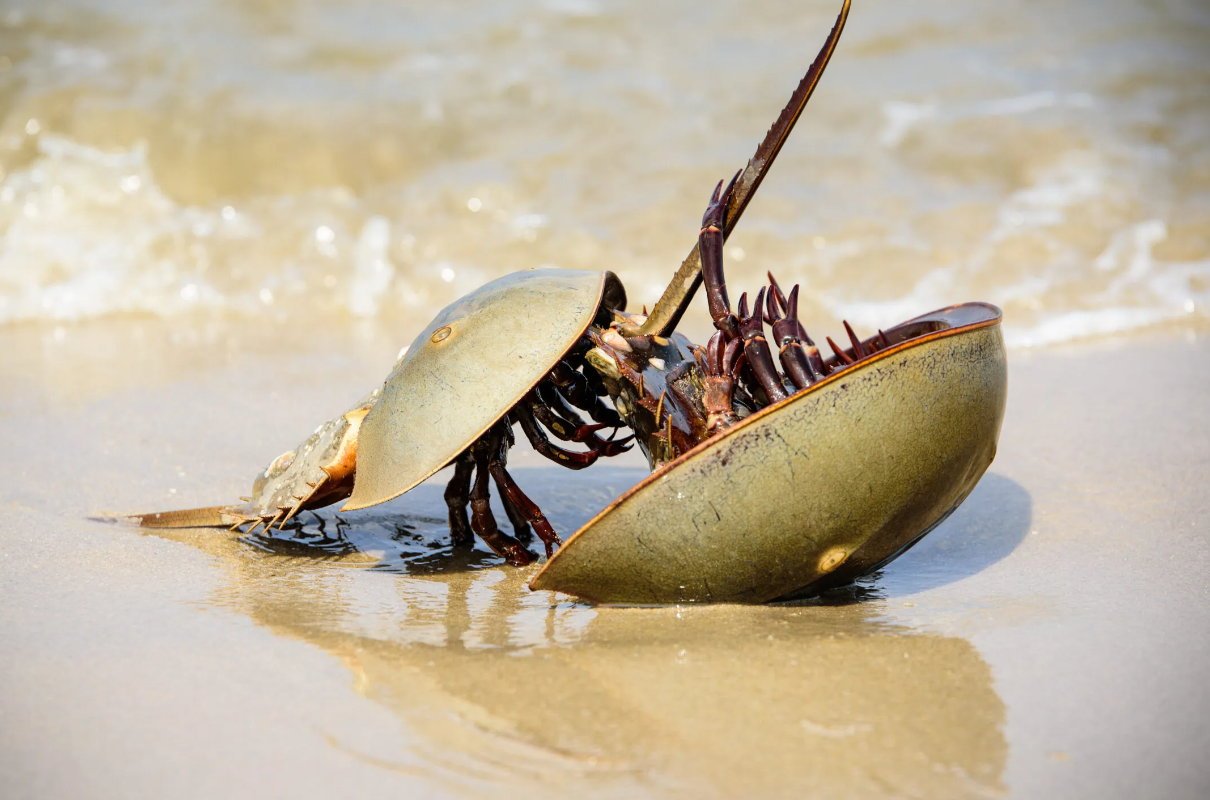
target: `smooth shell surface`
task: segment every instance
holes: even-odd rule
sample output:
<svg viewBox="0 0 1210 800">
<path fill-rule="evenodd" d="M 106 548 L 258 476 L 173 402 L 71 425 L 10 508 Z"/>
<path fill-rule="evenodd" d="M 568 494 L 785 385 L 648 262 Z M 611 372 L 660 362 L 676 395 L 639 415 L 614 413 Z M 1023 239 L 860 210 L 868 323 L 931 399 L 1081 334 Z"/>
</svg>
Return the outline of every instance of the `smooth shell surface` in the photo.
<svg viewBox="0 0 1210 800">
<path fill-rule="evenodd" d="M 970 492 L 993 460 L 1006 401 L 1007 379 L 999 309 L 974 302 L 924 316 L 907 324 L 934 331 L 894 346 L 747 419 L 656 472 L 617 500 L 568 540 L 531 582 L 532 589 L 552 589 L 604 603 L 641 604 L 708 602 L 762 602 L 848 582 L 895 557 L 944 519 Z"/>
<path fill-rule="evenodd" d="M 512 408 L 568 352 L 594 319 L 604 292 L 621 293 L 617 279 L 611 273 L 546 269 L 511 274 L 489 283 L 445 308 L 420 334 L 386 380 L 381 397 L 361 425 L 354 492 L 343 510 L 362 509 L 400 496 L 442 468 Z"/>
</svg>

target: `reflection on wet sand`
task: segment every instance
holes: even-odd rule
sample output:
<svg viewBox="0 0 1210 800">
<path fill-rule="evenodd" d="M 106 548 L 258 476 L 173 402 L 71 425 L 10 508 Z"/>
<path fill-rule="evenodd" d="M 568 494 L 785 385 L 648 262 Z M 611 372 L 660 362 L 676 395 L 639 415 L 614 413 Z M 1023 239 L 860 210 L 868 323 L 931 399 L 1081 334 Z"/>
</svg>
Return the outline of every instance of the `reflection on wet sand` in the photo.
<svg viewBox="0 0 1210 800">
<path fill-rule="evenodd" d="M 990 669 L 973 646 L 962 638 L 916 632 L 879 621 L 879 602 L 861 602 L 862 589 L 809 605 L 636 609 L 596 608 L 525 588 L 531 570 L 482 568 L 496 561 L 483 555 L 425 557 L 434 547 L 424 529 L 440 527 L 440 520 L 405 516 L 393 532 L 376 538 L 372 521 L 334 537 L 330 518 L 325 537 L 309 523 L 289 543 L 202 531 L 159 532 L 215 555 L 229 577 L 214 603 L 242 614 L 276 633 L 311 643 L 338 657 L 352 674 L 355 691 L 393 710 L 425 745 L 391 763 L 350 752 L 380 766 L 426 777 L 456 792 L 490 787 L 528 797 L 633 792 L 643 795 L 732 796 L 834 795 L 973 796 L 1002 794 L 1007 747 L 1003 733 L 1005 709 L 992 684 Z"/>
</svg>

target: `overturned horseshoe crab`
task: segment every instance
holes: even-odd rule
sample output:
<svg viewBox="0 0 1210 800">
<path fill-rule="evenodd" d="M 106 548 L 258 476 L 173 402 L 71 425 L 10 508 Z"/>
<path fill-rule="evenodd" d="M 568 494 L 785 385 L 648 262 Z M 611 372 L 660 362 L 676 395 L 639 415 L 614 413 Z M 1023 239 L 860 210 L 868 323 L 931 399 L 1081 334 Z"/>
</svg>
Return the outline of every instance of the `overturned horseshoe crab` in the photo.
<svg viewBox="0 0 1210 800">
<path fill-rule="evenodd" d="M 284 525 L 299 512 L 348 499 L 344 510 L 364 509 L 401 495 L 446 466 L 455 466 L 446 493 L 453 544 L 469 546 L 475 533 L 511 565 L 526 565 L 536 557 L 519 541 L 533 526 L 549 559 L 530 584 L 607 603 L 760 602 L 847 582 L 889 561 L 934 527 L 966 497 L 992 460 L 1004 407 L 1005 371 L 997 308 L 971 303 L 924 315 L 863 341 L 846 325 L 851 344 L 824 358 L 797 319 L 797 286 L 786 295 L 772 277 L 750 308 L 745 294 L 732 314 L 724 278 L 721 248 L 791 131 L 834 51 L 850 9 L 846 1 L 821 51 L 747 166 L 711 196 L 698 241 L 649 315 L 627 314 L 625 292 L 614 274 L 546 269 L 513 274 L 491 282 L 444 309 L 406 350 L 382 387 L 268 466 L 242 504 L 131 517 L 144 527 Z M 507 472 L 506 461 L 516 424 L 539 453 L 573 470 L 624 451 L 633 437 L 654 471 L 563 544 L 547 520 Z M 674 329 L 703 281 L 717 332 L 705 348 L 694 346 Z M 494 482 L 517 537 L 500 532 L 488 503 Z M 587 449 L 570 451 L 550 443 L 549 434 Z M 771 324 L 781 371 L 763 331 Z"/>
</svg>

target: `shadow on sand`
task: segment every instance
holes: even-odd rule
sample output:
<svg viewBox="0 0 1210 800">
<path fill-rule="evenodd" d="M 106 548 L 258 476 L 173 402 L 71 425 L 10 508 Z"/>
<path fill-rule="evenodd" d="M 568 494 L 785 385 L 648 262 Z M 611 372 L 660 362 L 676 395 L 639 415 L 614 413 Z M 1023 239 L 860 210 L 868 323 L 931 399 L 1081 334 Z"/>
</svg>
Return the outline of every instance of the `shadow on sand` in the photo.
<svg viewBox="0 0 1210 800">
<path fill-rule="evenodd" d="M 241 539 L 249 547 L 283 556 L 327 558 L 358 553 L 373 562 L 373 569 L 410 575 L 437 575 L 479 570 L 500 565 L 503 561 L 478 541 L 474 549 L 451 548 L 442 485 L 437 482 L 422 485 L 402 498 L 375 509 L 345 515 L 329 510 L 303 516 L 299 524 L 280 532 L 253 534 Z M 952 583 L 983 571 L 1011 554 L 1030 531 L 1033 500 L 1021 485 L 999 474 L 989 473 L 951 517 L 890 565 L 852 585 L 827 592 L 821 597 L 796 603 L 840 605 L 914 593 Z M 617 496 L 646 476 L 643 469 L 602 467 L 580 473 L 550 469 L 518 469 L 515 474 L 558 531 L 566 535 L 580 527 Z M 507 532 L 507 517 L 493 498 L 496 517 Z M 532 538 L 526 544 L 540 554 L 541 544 Z"/>
<path fill-rule="evenodd" d="M 385 761 L 332 742 L 351 756 L 452 789 L 529 798 L 575 796 L 800 796 L 804 785 L 831 796 L 986 796 L 1004 792 L 1004 709 L 984 660 L 968 640 L 890 623 L 882 613 L 880 581 L 874 578 L 808 603 L 755 607 L 598 608 L 525 586 L 537 567 L 499 569 L 500 559 L 484 549 L 451 550 L 440 484 L 426 485 L 384 508 L 354 515 L 323 513 L 279 534 L 242 536 L 202 530 L 154 531 L 154 535 L 192 545 L 215 556 L 225 578 L 211 599 L 216 607 L 243 614 L 280 636 L 303 640 L 335 656 L 349 670 L 355 691 L 391 709 L 418 738 L 416 747 Z M 948 582 L 983 569 L 1009 554 L 1029 527 L 1029 497 L 1016 483 L 990 475 L 965 507 L 908 555 L 922 575 L 912 590 Z M 560 531 L 572 531 L 645 474 L 641 469 L 606 468 L 585 473 L 521 469 L 518 476 Z"/>
<path fill-rule="evenodd" d="M 980 573 L 1007 557 L 1018 547 L 1030 531 L 1032 522 L 1032 498 L 1025 488 L 1007 477 L 988 472 L 962 505 L 945 521 L 910 550 L 883 569 L 877 580 L 880 595 L 890 597 L 911 594 L 946 585 Z"/>
<path fill-rule="evenodd" d="M 808 608 L 787 605 L 597 608 L 526 589 L 534 569 L 478 569 L 473 558 L 432 574 L 385 575 L 359 550 L 322 559 L 259 552 L 233 536 L 189 529 L 152 532 L 210 553 L 223 575 L 210 600 L 216 609 L 242 614 L 276 635 L 304 641 L 336 657 L 350 674 L 352 690 L 397 714 L 415 743 L 396 752 L 371 755 L 334 738 L 330 744 L 353 758 L 463 795 L 504 797 L 802 797 L 804 786 L 817 796 L 981 797 L 1002 795 L 1007 746 L 1003 733 L 1005 710 L 987 664 L 969 640 L 889 623 L 876 602 Z"/>
</svg>

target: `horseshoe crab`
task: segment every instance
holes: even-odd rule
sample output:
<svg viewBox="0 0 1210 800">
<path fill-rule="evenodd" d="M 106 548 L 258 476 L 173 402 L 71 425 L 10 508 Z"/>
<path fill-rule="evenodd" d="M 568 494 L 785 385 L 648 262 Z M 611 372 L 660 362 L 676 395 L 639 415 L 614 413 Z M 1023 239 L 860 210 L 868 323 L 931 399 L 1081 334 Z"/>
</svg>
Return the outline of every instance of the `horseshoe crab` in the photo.
<svg viewBox="0 0 1210 800">
<path fill-rule="evenodd" d="M 1004 406 L 1004 355 L 997 308 L 983 304 L 956 306 L 912 320 L 862 342 L 845 322 L 851 345 L 823 358 L 797 317 L 798 286 L 785 295 L 771 274 L 750 308 L 745 293 L 732 314 L 723 272 L 722 246 L 782 147 L 831 58 L 850 9 L 846 0 L 824 46 L 744 170 L 713 190 L 696 244 L 650 314 L 627 314 L 624 288 L 613 273 L 538 270 L 510 275 L 487 284 L 443 310 L 412 343 L 379 390 L 319 429 L 296 450 L 279 457 L 261 474 L 244 504 L 131 517 L 145 527 L 284 525 L 300 511 L 348 499 L 344 511 L 364 508 L 398 497 L 448 465 L 455 467 L 445 495 L 453 544 L 469 546 L 475 533 L 512 565 L 526 565 L 536 557 L 520 542 L 533 526 L 549 559 L 530 584 L 533 589 L 555 589 L 603 602 L 759 602 L 846 582 L 887 562 L 938 524 L 968 494 L 992 460 Z M 575 470 L 639 444 L 654 471 L 563 544 L 543 514 L 507 473 L 506 458 L 517 424 L 538 453 Z M 717 332 L 702 349 L 674 329 L 703 281 Z M 494 481 L 517 538 L 500 531 L 489 507 L 489 492 Z M 587 447 L 568 451 L 551 443 L 547 434 Z M 781 371 L 763 329 L 771 324 Z"/>
</svg>

